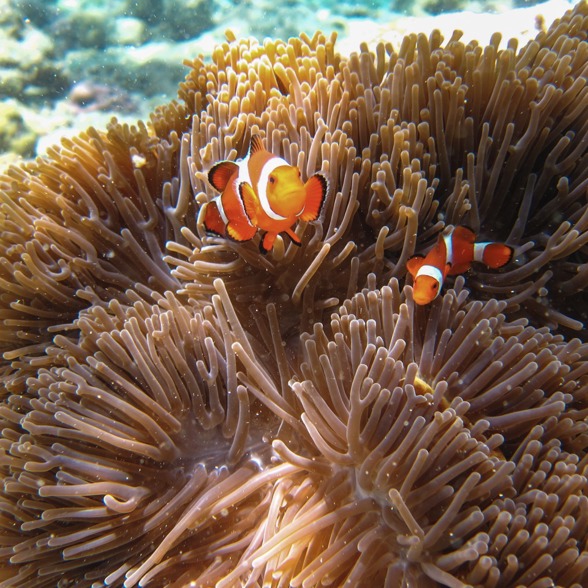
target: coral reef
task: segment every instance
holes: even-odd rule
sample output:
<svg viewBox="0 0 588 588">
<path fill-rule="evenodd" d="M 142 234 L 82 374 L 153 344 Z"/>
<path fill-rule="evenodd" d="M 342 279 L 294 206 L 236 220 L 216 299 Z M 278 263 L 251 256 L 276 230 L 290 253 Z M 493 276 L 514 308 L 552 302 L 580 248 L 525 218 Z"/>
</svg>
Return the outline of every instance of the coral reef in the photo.
<svg viewBox="0 0 588 588">
<path fill-rule="evenodd" d="M 110 85 L 106 85 L 87 82 L 80 82 L 72 87 L 68 97 L 73 107 L 80 112 L 87 111 L 107 111 L 109 110 L 126 112 L 134 112 L 137 106 L 132 97 L 127 93 Z"/>
<path fill-rule="evenodd" d="M 210 16 L 203 18 L 211 3 L 203 3 L 198 12 L 200 18 L 192 18 L 196 8 L 190 1 L 175 3 L 174 10 L 166 3 L 165 26 L 155 26 L 143 20 L 129 16 L 130 4 L 124 0 L 94 3 L 74 3 L 54 1 L 6 0 L 0 5 L 0 100 L 7 103 L 6 108 L 17 109 L 17 116 L 27 119 L 28 128 L 10 135 L 13 139 L 0 143 L 0 166 L 5 167 L 4 161 L 19 155 L 29 158 L 35 155 L 34 139 L 69 126 L 80 130 L 91 124 L 100 126 L 104 123 L 96 119 L 90 122 L 82 120 L 69 107 L 68 94 L 76 91 L 76 85 L 109 86 L 111 94 L 132 95 L 132 115 L 124 119 L 134 122 L 138 117 L 146 117 L 156 104 L 169 101 L 186 71 L 182 63 L 183 56 L 202 52 L 201 41 L 193 39 L 183 45 L 171 40 L 178 36 L 210 30 L 213 25 Z M 110 111 L 112 116 L 121 116 L 121 110 L 114 102 Z"/>
<path fill-rule="evenodd" d="M 0 587 L 87 586 L 266 586 L 371 585 L 580 587 L 588 581 L 588 423 L 588 345 L 583 327 L 588 273 L 588 90 L 588 5 L 584 1 L 521 49 L 513 39 L 501 50 L 499 34 L 485 47 L 434 34 L 408 36 L 397 50 L 385 43 L 342 58 L 325 35 L 260 43 L 229 38 L 208 60 L 196 58 L 175 102 L 154 112 L 149 123 L 131 127 L 114 122 L 105 133 L 92 128 L 31 163 L 10 167 L 0 178 L 1 233 L 0 242 L 1 451 L 0 556 L 10 562 L 0 570 Z M 205 174 L 216 161 L 241 157 L 256 132 L 264 137 L 268 149 L 300 167 L 303 178 L 322 170 L 332 185 L 320 221 L 296 226 L 303 243 L 300 249 L 278 237 L 271 253 L 260 255 L 258 239 L 242 244 L 204 234 L 199 211 L 216 195 Z M 499 272 L 477 271 L 458 277 L 432 305 L 416 307 L 406 270 L 406 259 L 430 246 L 447 224 L 469 224 L 483 237 L 506 241 L 516 249 L 516 261 Z"/>
<path fill-rule="evenodd" d="M 0 23 L 0 98 L 22 99 L 26 98 L 39 100 L 56 96 L 62 88 L 66 78 L 60 68 L 53 58 L 53 41 L 48 33 L 28 25 L 23 20 L 17 11 L 6 10 Z"/>
<path fill-rule="evenodd" d="M 36 136 L 23 119 L 19 111 L 18 105 L 11 101 L 0 102 L 0 152 L 5 151 L 10 151 L 29 158 L 33 155 Z"/>
<path fill-rule="evenodd" d="M 369 31 L 370 38 L 385 35 L 390 40 L 390 26 L 396 39 L 400 39 L 409 25 L 411 30 L 430 29 L 428 21 L 418 24 L 410 19 L 399 19 L 386 0 L 366 3 L 348 2 L 325 4 L 324 0 L 302 0 L 279 5 L 262 0 L 218 0 L 203 2 L 199 0 L 136 2 L 121 0 L 70 2 L 66 0 L 4 0 L 0 9 L 0 96 L 16 105 L 38 139 L 35 154 L 45 154 L 45 147 L 90 126 L 103 127 L 109 119 L 78 117 L 68 107 L 67 95 L 79 84 L 111 85 L 112 92 L 132 94 L 135 106 L 131 116 L 113 108 L 110 114 L 125 122 L 134 123 L 139 118 L 146 119 L 155 106 L 169 101 L 186 72 L 182 62 L 186 56 L 209 54 L 214 44 L 222 41 L 227 27 L 238 32 L 239 36 L 286 38 L 317 29 L 339 31 L 354 49 L 359 45 L 356 36 L 359 31 Z M 518 35 L 533 24 L 522 13 L 513 14 L 512 21 L 520 24 L 509 35 Z M 0 167 L 18 159 L 24 150 L 0 151 Z M 540 8 L 558 16 L 563 10 L 557 0 L 549 0 Z M 421 11 L 422 7 L 412 2 L 403 12 Z M 345 44 L 339 43 L 339 51 L 346 53 Z M 22 142 L 28 142 L 27 132 L 23 132 Z M 477 4 L 477 8 L 488 7 L 485 2 Z M 502 12 L 510 6 L 502 6 L 498 12 Z"/>
</svg>

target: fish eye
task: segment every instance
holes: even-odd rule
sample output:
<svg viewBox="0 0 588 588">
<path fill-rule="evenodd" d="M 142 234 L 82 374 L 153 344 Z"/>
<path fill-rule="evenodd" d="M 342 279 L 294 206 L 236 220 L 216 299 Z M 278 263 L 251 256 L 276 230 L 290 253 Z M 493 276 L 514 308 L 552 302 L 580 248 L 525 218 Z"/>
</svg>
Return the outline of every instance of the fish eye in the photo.
<svg viewBox="0 0 588 588">
<path fill-rule="evenodd" d="M 275 176 L 270 175 L 269 178 L 268 177 L 270 183 L 272 184 L 276 183 L 276 179 Z"/>
<path fill-rule="evenodd" d="M 433 283 L 432 288 L 435 290 L 439 289 L 438 288 L 438 283 L 434 282 L 436 283 Z"/>
</svg>

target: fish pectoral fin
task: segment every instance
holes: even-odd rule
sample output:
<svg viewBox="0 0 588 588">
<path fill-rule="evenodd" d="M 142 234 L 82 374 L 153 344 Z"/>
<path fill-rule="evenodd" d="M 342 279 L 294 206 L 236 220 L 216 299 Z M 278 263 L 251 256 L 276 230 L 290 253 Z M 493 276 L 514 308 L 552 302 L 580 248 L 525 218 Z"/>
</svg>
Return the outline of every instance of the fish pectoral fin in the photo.
<svg viewBox="0 0 588 588">
<path fill-rule="evenodd" d="M 211 168 L 208 173 L 208 179 L 210 184 L 219 192 L 223 192 L 234 174 L 238 173 L 238 165 L 233 161 L 226 160 L 218 163 Z"/>
<path fill-rule="evenodd" d="M 412 257 L 407 261 L 407 269 L 410 274 L 415 277 L 418 271 L 424 263 L 425 257 L 421 255 L 416 255 Z"/>
<path fill-rule="evenodd" d="M 300 220 L 310 222 L 316 220 L 319 216 L 327 194 L 328 188 L 328 179 L 323 175 L 318 173 L 309 178 L 305 185 L 306 193 L 306 202 L 302 214 L 299 216 Z"/>
<path fill-rule="evenodd" d="M 487 265 L 489 268 L 494 269 L 500 268 L 510 262 L 513 256 L 514 252 L 513 248 L 502 243 L 491 243 L 485 246 L 483 257 L 483 263 Z"/>
<path fill-rule="evenodd" d="M 245 213 L 253 225 L 257 226 L 258 222 L 258 213 L 260 205 L 258 198 L 250 184 L 246 182 L 242 182 L 238 188 L 241 200 Z"/>
<path fill-rule="evenodd" d="M 228 236 L 232 239 L 236 241 L 246 241 L 252 239 L 255 235 L 257 231 L 255 227 L 244 221 L 230 221 L 226 228 L 226 232 Z"/>
</svg>

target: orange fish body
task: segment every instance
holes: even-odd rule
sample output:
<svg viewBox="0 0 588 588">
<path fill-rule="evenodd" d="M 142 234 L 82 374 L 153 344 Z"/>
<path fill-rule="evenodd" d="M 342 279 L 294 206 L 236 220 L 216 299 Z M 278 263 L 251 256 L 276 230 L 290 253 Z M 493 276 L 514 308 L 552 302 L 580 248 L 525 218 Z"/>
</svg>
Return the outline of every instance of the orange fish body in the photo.
<svg viewBox="0 0 588 588">
<path fill-rule="evenodd" d="M 313 175 L 306 183 L 302 182 L 299 169 L 264 149 L 260 136 L 253 135 L 247 158 L 239 162 L 223 161 L 212 167 L 208 175 L 209 181 L 221 194 L 208 204 L 204 214 L 204 225 L 207 231 L 232 238 L 237 241 L 247 241 L 254 237 L 258 229 L 266 232 L 259 247 L 263 253 L 271 250 L 278 234 L 286 232 L 295 244 L 300 245 L 300 239 L 291 228 L 298 220 L 311 221 L 318 219 L 328 188 L 327 179 L 320 173 Z"/>
<path fill-rule="evenodd" d="M 426 256 L 414 256 L 407 263 L 407 269 L 414 279 L 413 288 L 413 297 L 416 304 L 423 305 L 430 303 L 439 293 L 447 275 L 456 275 L 467 272 L 474 261 L 481 262 L 490 268 L 495 269 L 504 266 L 512 259 L 513 249 L 507 245 L 500 243 L 475 241 L 476 234 L 470 229 L 464 226 L 459 226 L 452 229 L 446 234 L 440 235 L 436 244 Z"/>
</svg>

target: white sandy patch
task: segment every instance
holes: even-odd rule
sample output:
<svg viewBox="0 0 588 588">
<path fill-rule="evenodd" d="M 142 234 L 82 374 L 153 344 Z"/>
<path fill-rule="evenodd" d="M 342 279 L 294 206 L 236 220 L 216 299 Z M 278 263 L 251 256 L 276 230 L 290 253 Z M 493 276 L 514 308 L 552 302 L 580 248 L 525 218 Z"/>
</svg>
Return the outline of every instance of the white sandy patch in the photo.
<svg viewBox="0 0 588 588">
<path fill-rule="evenodd" d="M 399 17 L 387 23 L 376 22 L 368 19 L 359 19 L 349 26 L 348 33 L 341 36 L 336 46 L 340 52 L 347 55 L 358 50 L 360 42 L 367 42 L 371 48 L 381 41 L 390 41 L 397 50 L 404 35 L 411 33 L 428 33 L 438 28 L 447 40 L 456 28 L 464 33 L 462 40 L 466 42 L 476 39 L 484 46 L 488 43 L 492 34 L 498 31 L 502 34 L 501 48 L 505 46 L 508 39 L 516 37 L 519 41 L 519 47 L 536 36 L 539 28 L 547 28 L 556 19 L 572 8 L 574 4 L 564 0 L 551 0 L 545 3 L 526 8 L 513 9 L 500 13 L 477 13 L 466 11 L 423 17 Z"/>
</svg>

